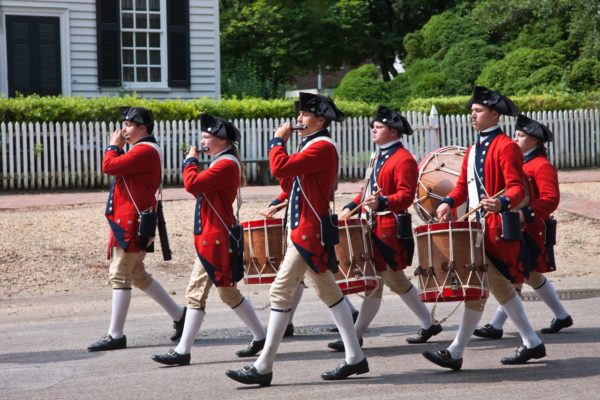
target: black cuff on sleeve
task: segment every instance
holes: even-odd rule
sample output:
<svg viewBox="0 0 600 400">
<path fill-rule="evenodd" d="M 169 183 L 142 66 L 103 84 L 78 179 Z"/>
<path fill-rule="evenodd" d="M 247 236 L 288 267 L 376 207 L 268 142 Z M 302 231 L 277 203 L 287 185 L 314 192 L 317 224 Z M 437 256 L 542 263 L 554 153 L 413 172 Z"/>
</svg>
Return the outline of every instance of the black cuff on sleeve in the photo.
<svg viewBox="0 0 600 400">
<path fill-rule="evenodd" d="M 194 164 L 197 166 L 199 166 L 199 161 L 197 158 L 193 157 L 187 157 L 183 162 L 182 169 L 185 169 L 188 165 L 193 164 Z"/>
<path fill-rule="evenodd" d="M 383 211 L 387 209 L 388 207 L 389 202 L 387 197 L 385 196 L 378 196 L 378 207 L 376 211 Z"/>
<path fill-rule="evenodd" d="M 271 207 L 282 203 L 283 202 L 278 199 L 274 199 L 269 205 L 269 207 Z"/>
<path fill-rule="evenodd" d="M 278 137 L 274 137 L 276 138 L 271 139 L 268 144 L 268 151 L 269 151 L 276 146 L 285 146 L 285 142 L 282 138 Z"/>
<path fill-rule="evenodd" d="M 454 199 L 453 199 L 450 197 L 446 197 L 442 199 L 441 202 L 442 203 L 448 204 L 451 208 L 454 208 Z"/>
<path fill-rule="evenodd" d="M 498 199 L 501 201 L 502 205 L 501 212 L 504 212 L 509 210 L 510 208 L 510 201 L 507 197 L 503 196 L 499 196 Z"/>
</svg>

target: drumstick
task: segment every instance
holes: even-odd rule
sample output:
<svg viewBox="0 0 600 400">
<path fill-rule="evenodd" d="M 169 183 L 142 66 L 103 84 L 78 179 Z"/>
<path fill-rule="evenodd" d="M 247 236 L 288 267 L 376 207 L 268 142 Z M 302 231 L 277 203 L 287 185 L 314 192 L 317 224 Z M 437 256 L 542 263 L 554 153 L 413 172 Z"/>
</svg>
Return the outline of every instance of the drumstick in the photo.
<svg viewBox="0 0 600 400">
<path fill-rule="evenodd" d="M 339 219 L 341 220 L 345 220 L 349 218 L 361 209 L 364 204 L 365 204 L 366 200 L 360 203 L 360 204 L 347 214 L 343 217 Z M 371 195 L 375 196 L 381 193 L 382 190 L 380 189 Z"/>
<path fill-rule="evenodd" d="M 278 210 L 286 206 L 287 206 L 288 202 L 286 199 L 285 201 L 277 205 L 276 205 L 269 207 L 269 209 L 257 212 L 265 218 L 270 218 L 272 217 L 266 214 L 271 208 L 275 210 Z"/>
<path fill-rule="evenodd" d="M 482 204 L 480 202 L 480 204 L 458 219 L 458 221 L 465 221 L 468 216 L 481 209 L 482 208 Z M 506 188 L 503 189 L 491 197 L 493 199 L 497 198 L 499 196 L 505 192 Z"/>
</svg>

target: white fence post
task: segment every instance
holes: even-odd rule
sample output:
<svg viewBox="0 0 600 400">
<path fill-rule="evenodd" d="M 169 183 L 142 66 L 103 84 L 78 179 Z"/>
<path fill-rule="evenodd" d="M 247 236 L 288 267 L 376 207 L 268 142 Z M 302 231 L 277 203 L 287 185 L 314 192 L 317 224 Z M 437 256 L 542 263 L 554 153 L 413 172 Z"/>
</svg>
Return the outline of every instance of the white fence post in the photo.
<svg viewBox="0 0 600 400">
<path fill-rule="evenodd" d="M 101 171 L 103 153 L 116 126 L 113 122 L 75 123 L 26 123 L 4 122 L 0 124 L 0 177 L 3 190 L 64 189 L 88 187 L 95 188 L 106 185 L 113 180 Z M 527 113 L 530 117 L 547 125 L 555 133 L 554 142 L 548 144 L 549 158 L 558 169 L 569 168 L 600 167 L 600 110 L 549 111 Z M 419 160 L 437 148 L 450 145 L 468 146 L 475 141 L 475 133 L 471 125 L 469 115 L 440 115 L 433 105 L 429 114 L 414 112 L 404 113 L 416 133 L 403 139 L 405 145 Z M 340 178 L 345 179 L 362 179 L 370 153 L 375 149 L 370 136 L 369 117 L 354 117 L 331 125 L 331 132 L 340 152 Z M 168 184 L 181 184 L 181 164 L 186 155 L 183 151 L 184 146 L 198 145 L 201 128 L 198 121 L 157 121 L 155 135 L 163 151 L 164 181 Z M 267 158 L 266 146 L 278 125 L 288 120 L 278 118 L 242 119 L 233 121 L 242 133 L 241 148 L 241 159 L 263 160 Z M 249 162 L 247 172 L 248 181 L 259 182 L 258 164 Z M 507 134 L 511 135 L 515 125 L 513 119 L 503 118 L 501 123 Z M 298 135 L 293 135 L 288 143 L 288 151 L 293 154 L 298 142 Z"/>
</svg>

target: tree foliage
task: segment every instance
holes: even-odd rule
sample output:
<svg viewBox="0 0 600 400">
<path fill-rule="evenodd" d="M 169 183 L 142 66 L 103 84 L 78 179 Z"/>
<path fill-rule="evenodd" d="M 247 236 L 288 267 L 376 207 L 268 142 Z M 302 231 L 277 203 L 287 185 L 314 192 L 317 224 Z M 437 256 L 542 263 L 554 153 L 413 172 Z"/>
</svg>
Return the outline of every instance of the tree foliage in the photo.
<svg viewBox="0 0 600 400">
<path fill-rule="evenodd" d="M 476 84 L 487 86 L 512 96 L 517 95 L 582 91 L 598 91 L 600 82 L 599 52 L 600 10 L 598 1 L 578 0 L 508 0 L 501 2 L 494 0 L 481 0 L 474 2 L 461 2 L 454 7 L 431 17 L 422 27 L 404 36 L 403 45 L 405 52 L 404 63 L 407 71 L 395 78 L 386 88 L 390 94 L 390 103 L 404 105 L 419 97 L 452 96 L 468 94 L 472 86 Z"/>
<path fill-rule="evenodd" d="M 403 57 L 405 53 L 403 41 L 405 35 L 419 28 L 434 14 L 453 6 L 457 0 L 298 0 L 285 2 L 277 0 L 221 0 L 221 60 L 225 95 L 241 95 L 248 89 L 237 83 L 239 74 L 247 65 L 251 65 L 258 83 L 264 83 L 263 87 L 258 88 L 261 97 L 276 97 L 281 91 L 281 86 L 298 74 L 316 71 L 319 66 L 335 68 L 344 64 L 355 67 L 369 59 L 377 64 L 384 80 L 389 80 L 398 74 L 393 65 L 397 56 Z"/>
</svg>

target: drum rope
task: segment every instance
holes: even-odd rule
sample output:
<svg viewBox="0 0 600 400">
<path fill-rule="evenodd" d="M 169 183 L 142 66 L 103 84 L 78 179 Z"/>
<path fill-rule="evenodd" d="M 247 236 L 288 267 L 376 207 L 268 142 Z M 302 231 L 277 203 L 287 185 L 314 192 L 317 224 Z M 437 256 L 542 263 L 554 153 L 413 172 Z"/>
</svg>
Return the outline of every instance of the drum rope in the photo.
<svg viewBox="0 0 600 400">
<path fill-rule="evenodd" d="M 361 299 L 373 297 L 379 288 L 380 282 L 380 278 L 375 267 L 373 260 L 369 259 L 365 259 L 363 266 L 363 279 L 365 282 L 365 287 L 366 287 L 367 275 L 366 271 L 368 267 L 371 267 L 376 284 L 375 288 L 371 289 L 370 294 L 361 295 L 360 293 L 356 293 Z M 363 248 L 367 255 L 371 254 L 372 255 L 374 254 L 370 236 L 371 234 L 370 230 L 361 222 L 360 226 L 361 230 L 361 236 L 363 240 Z M 369 250 L 371 251 L 369 254 Z"/>
<path fill-rule="evenodd" d="M 347 243 L 349 253 L 350 261 L 350 267 L 347 272 L 348 273 L 341 272 L 343 273 L 346 280 L 346 284 L 349 285 L 349 276 L 351 272 L 352 265 L 352 261 L 354 258 L 354 251 L 348 224 L 347 223 L 344 227 Z"/>
</svg>

